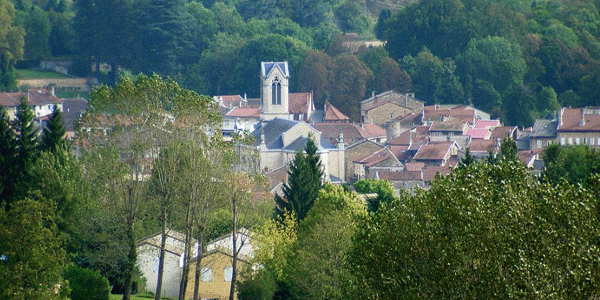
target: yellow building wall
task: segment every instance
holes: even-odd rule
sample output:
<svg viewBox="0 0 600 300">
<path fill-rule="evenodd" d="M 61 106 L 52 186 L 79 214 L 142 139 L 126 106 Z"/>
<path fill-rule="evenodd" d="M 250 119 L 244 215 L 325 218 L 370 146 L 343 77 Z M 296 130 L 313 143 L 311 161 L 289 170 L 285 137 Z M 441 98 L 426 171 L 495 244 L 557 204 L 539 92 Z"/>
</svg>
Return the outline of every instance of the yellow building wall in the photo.
<svg viewBox="0 0 600 300">
<path fill-rule="evenodd" d="M 226 254 L 217 251 L 203 258 L 202 261 L 203 268 L 212 268 L 212 281 L 200 281 L 199 288 L 199 299 L 228 299 L 231 282 L 225 280 L 225 276 L 224 269 L 232 266 L 232 257 Z M 193 299 L 195 280 L 195 276 L 196 266 L 194 260 L 190 269 L 188 285 L 186 291 L 186 299 Z M 241 260 L 238 260 L 237 267 L 237 280 L 240 280 L 240 271 L 248 264 Z M 237 300 L 237 293 L 233 298 Z"/>
<path fill-rule="evenodd" d="M 570 145 L 581 145 L 585 144 L 593 148 L 600 148 L 600 132 L 557 132 L 557 142 L 561 145 L 565 146 Z"/>
</svg>

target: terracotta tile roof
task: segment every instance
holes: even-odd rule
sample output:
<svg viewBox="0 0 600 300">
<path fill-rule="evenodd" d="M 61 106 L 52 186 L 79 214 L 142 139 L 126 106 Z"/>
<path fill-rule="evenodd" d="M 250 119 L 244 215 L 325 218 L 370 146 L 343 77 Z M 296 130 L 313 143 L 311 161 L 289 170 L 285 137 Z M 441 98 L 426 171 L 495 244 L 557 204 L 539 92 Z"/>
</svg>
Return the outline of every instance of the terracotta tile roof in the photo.
<svg viewBox="0 0 600 300">
<path fill-rule="evenodd" d="M 312 106 L 312 93 L 289 93 L 289 107 L 288 109 L 290 113 L 308 113 L 309 109 L 312 111 L 314 108 L 308 106 Z"/>
<path fill-rule="evenodd" d="M 389 146 L 388 148 L 395 157 L 399 160 L 406 160 L 410 157 L 408 157 L 407 149 L 408 151 L 408 146 Z"/>
<path fill-rule="evenodd" d="M 525 150 L 523 151 L 519 151 L 518 153 L 518 157 L 525 165 L 529 167 L 533 165 L 533 161 L 535 161 L 538 157 L 539 151 L 529 150 Z"/>
<path fill-rule="evenodd" d="M 460 157 L 459 159 L 458 155 L 451 155 L 447 162 L 446 162 L 445 166 L 449 167 L 453 167 L 457 166 L 460 161 Z"/>
<path fill-rule="evenodd" d="M 503 139 L 507 137 L 515 137 L 514 134 L 517 130 L 518 128 L 515 126 L 502 126 L 500 127 L 496 127 L 492 132 L 491 139 Z"/>
<path fill-rule="evenodd" d="M 422 110 L 424 103 L 414 97 L 414 94 L 403 94 L 398 92 L 394 90 L 389 90 L 382 93 L 375 95 L 373 95 L 369 98 L 361 101 L 361 106 L 364 111 L 366 109 L 371 106 L 364 106 L 367 105 L 371 105 L 376 104 L 375 101 L 379 102 L 386 101 L 392 102 L 404 107 L 408 108 L 412 110 Z"/>
<path fill-rule="evenodd" d="M 436 174 L 440 172 L 440 175 L 446 175 L 450 174 L 451 170 L 452 169 L 448 166 L 428 166 L 428 167 L 422 169 L 423 175 L 423 180 L 426 182 L 430 182 L 434 179 Z"/>
<path fill-rule="evenodd" d="M 600 131 L 600 108 L 594 108 L 590 107 L 588 108 L 563 108 L 560 113 L 559 122 L 557 131 L 562 132 L 570 132 L 574 131 L 581 132 L 593 132 Z"/>
<path fill-rule="evenodd" d="M 489 129 L 490 128 L 501 126 L 501 125 L 499 120 L 478 120 L 475 124 L 474 128 L 478 129 L 481 128 Z"/>
<path fill-rule="evenodd" d="M 476 115 L 475 110 L 466 108 L 454 108 L 436 109 L 429 106 L 424 109 L 423 120 L 428 122 L 433 121 L 453 120 L 455 120 L 472 124 L 475 122 L 475 117 Z"/>
<path fill-rule="evenodd" d="M 459 132 L 464 133 L 464 132 L 468 127 L 467 123 L 463 122 L 452 122 L 454 121 L 444 122 L 434 121 L 429 129 L 430 132 Z"/>
<path fill-rule="evenodd" d="M 36 89 L 29 89 L 26 96 L 30 105 L 40 106 L 41 105 L 57 104 L 61 104 L 62 100 L 57 97 L 52 95 L 51 92 L 45 89 L 38 90 Z M 14 107 L 19 105 L 21 98 L 25 96 L 25 93 L 0 93 L 0 105 L 7 107 Z"/>
<path fill-rule="evenodd" d="M 421 146 L 421 147 L 417 152 L 414 157 L 415 160 L 442 160 L 448 158 L 450 154 L 451 149 L 455 144 L 455 142 L 439 142 L 441 143 L 430 144 Z"/>
<path fill-rule="evenodd" d="M 43 90 L 29 90 L 28 93 L 28 100 L 30 105 L 39 105 L 58 104 L 62 103 L 62 100 L 55 96 L 51 94 L 51 92 L 45 89 L 41 89 Z"/>
<path fill-rule="evenodd" d="M 391 140 L 389 142 L 390 145 L 410 145 L 411 143 L 411 139 L 412 135 L 411 130 L 406 130 L 398 136 Z"/>
<path fill-rule="evenodd" d="M 4 92 L 0 93 L 0 106 L 9 107 L 15 107 L 19 105 L 21 96 L 24 96 L 24 93 L 9 93 Z"/>
<path fill-rule="evenodd" d="M 429 127 L 427 126 L 419 126 L 405 131 L 400 134 L 400 135 L 389 141 L 389 145 L 410 145 L 411 143 L 415 143 L 421 141 L 425 141 L 428 133 Z"/>
<path fill-rule="evenodd" d="M 244 99 L 239 95 L 219 95 L 213 97 L 219 104 L 220 106 L 228 108 L 239 107 L 244 106 L 245 104 Z"/>
<path fill-rule="evenodd" d="M 374 124 L 364 123 L 366 124 L 361 124 L 361 128 L 371 137 L 375 137 L 386 136 L 386 132 L 384 128 L 375 124 Z"/>
<path fill-rule="evenodd" d="M 326 101 L 324 106 L 325 114 L 325 119 L 324 117 L 325 122 L 345 122 L 349 121 L 349 118 L 332 105 L 327 101 Z"/>
<path fill-rule="evenodd" d="M 476 128 L 474 129 L 468 129 L 466 133 L 467 135 L 471 136 L 472 139 L 489 139 L 491 135 L 491 131 L 489 129 L 485 128 Z"/>
<path fill-rule="evenodd" d="M 421 171 L 425 166 L 426 165 L 422 162 L 411 162 L 405 164 L 405 170 L 408 171 Z"/>
<path fill-rule="evenodd" d="M 352 143 L 364 139 L 382 137 L 386 136 L 385 130 L 376 125 L 370 124 L 367 124 L 372 126 L 365 126 L 365 124 L 360 125 L 352 123 L 317 123 L 312 126 L 322 133 L 322 138 L 333 140 L 337 140 L 341 132 L 343 134 L 343 138 L 346 143 Z"/>
<path fill-rule="evenodd" d="M 282 167 L 269 171 L 265 174 L 266 176 L 269 180 L 270 186 L 270 190 L 272 190 L 278 185 L 283 182 L 287 182 L 287 168 L 286 166 L 282 166 Z"/>
<path fill-rule="evenodd" d="M 243 107 L 239 108 L 235 108 L 230 111 L 226 114 L 226 116 L 230 117 L 234 117 L 255 118 L 260 118 L 260 109 L 258 108 L 252 108 Z"/>
<path fill-rule="evenodd" d="M 398 123 L 403 127 L 407 127 L 409 128 L 415 126 L 422 125 L 422 114 L 420 113 L 414 113 L 414 112 L 408 114 L 404 116 L 399 116 L 395 118 L 391 121 L 390 122 Z"/>
<path fill-rule="evenodd" d="M 362 164 L 368 167 L 371 167 L 376 165 L 386 160 L 391 159 L 397 160 L 393 154 L 386 148 L 377 151 L 371 154 L 369 154 L 360 159 L 356 161 L 353 162 L 357 163 Z"/>
<path fill-rule="evenodd" d="M 397 106 L 402 107 L 402 106 L 396 103 L 389 100 L 379 100 L 381 101 L 376 101 L 378 102 L 368 107 L 363 109 L 363 110 L 367 112 L 374 109 L 389 103 Z"/>
<path fill-rule="evenodd" d="M 414 171 L 401 171 L 397 172 L 384 170 L 377 170 L 377 174 L 380 180 L 386 180 L 391 182 L 404 181 L 421 181 L 423 176 L 422 170 Z"/>
<path fill-rule="evenodd" d="M 488 139 L 489 140 L 479 139 L 473 139 L 470 144 L 469 147 L 470 152 L 486 152 L 490 149 L 494 149 L 496 146 L 496 140 Z"/>
</svg>

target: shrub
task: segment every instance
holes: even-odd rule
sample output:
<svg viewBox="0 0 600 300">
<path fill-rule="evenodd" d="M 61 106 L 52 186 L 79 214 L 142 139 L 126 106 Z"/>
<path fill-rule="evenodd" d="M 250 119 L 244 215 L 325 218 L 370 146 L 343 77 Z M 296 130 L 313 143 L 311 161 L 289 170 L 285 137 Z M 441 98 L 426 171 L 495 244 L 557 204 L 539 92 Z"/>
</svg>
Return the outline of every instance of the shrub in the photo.
<svg viewBox="0 0 600 300">
<path fill-rule="evenodd" d="M 251 276 L 245 276 L 245 280 L 237 282 L 238 299 L 243 300 L 268 300 L 272 299 L 276 289 L 276 285 L 275 281 L 273 277 L 270 273 L 263 269 L 261 269 Z M 248 270 L 247 272 L 252 272 Z"/>
<path fill-rule="evenodd" d="M 75 266 L 70 266 L 65 273 L 65 277 L 69 282 L 71 290 L 70 296 L 71 300 L 108 300 L 111 288 L 107 279 L 96 271 Z"/>
</svg>

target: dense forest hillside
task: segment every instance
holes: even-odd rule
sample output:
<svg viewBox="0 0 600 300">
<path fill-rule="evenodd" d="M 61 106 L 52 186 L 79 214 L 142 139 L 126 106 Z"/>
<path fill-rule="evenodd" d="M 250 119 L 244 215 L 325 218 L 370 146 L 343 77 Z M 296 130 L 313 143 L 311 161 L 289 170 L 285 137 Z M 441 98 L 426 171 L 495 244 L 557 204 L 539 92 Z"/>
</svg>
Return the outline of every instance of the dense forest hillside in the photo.
<svg viewBox="0 0 600 300">
<path fill-rule="evenodd" d="M 527 126 L 537 117 L 548 115 L 560 106 L 599 105 L 600 67 L 600 21 L 597 0 L 547 1 L 496 0 L 492 1 L 468 0 L 377 1 L 373 0 L 219 0 L 0 0 L 3 21 L 0 30 L 0 44 L 4 45 L 1 57 L 0 90 L 16 90 L 13 65 L 34 65 L 37 59 L 64 58 L 76 61 L 69 72 L 76 76 L 97 76 L 105 83 L 114 83 L 121 74 L 155 73 L 172 77 L 184 86 L 204 94 L 245 94 L 249 97 L 259 97 L 259 61 L 287 60 L 290 64 L 292 91 L 314 91 L 318 106 L 327 99 L 358 122 L 358 102 L 373 91 L 380 92 L 390 89 L 414 93 L 428 103 L 464 103 L 488 111 L 508 124 Z M 384 49 L 362 47 L 352 54 L 342 45 L 350 38 L 362 40 L 379 38 L 388 42 Z M 91 74 L 91 66 L 101 62 L 108 63 L 115 72 Z"/>
<path fill-rule="evenodd" d="M 412 76 L 415 92 L 428 101 L 447 103 L 462 98 L 483 109 L 504 117 L 509 124 L 526 125 L 531 124 L 533 118 L 553 111 L 560 106 L 600 105 L 599 89 L 600 85 L 600 22 L 598 11 L 598 1 L 532 1 L 424 0 L 409 6 L 385 20 L 385 32 L 380 37 L 388 40 L 386 48 L 394 59 L 400 60 L 402 66 Z"/>
</svg>

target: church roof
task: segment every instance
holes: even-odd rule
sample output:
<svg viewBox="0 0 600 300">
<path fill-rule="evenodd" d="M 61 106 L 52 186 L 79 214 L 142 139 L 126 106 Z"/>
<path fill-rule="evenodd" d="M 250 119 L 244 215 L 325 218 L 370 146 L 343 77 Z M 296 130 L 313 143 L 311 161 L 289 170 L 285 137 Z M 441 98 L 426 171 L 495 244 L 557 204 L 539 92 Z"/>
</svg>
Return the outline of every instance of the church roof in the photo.
<svg viewBox="0 0 600 300">
<path fill-rule="evenodd" d="M 252 133 L 255 139 L 255 145 L 261 145 L 261 135 L 264 134 L 265 143 L 268 149 L 273 150 L 278 150 L 276 149 L 291 151 L 302 150 L 306 143 L 308 137 L 300 136 L 287 145 L 284 145 L 282 135 L 300 122 L 289 120 L 276 118 L 264 124 L 259 124 L 257 128 Z M 321 151 L 328 149 L 336 149 L 336 146 L 330 143 L 326 139 L 322 138 L 317 144 L 318 150 Z"/>
<path fill-rule="evenodd" d="M 288 63 L 286 62 L 261 62 L 261 74 L 263 78 L 267 77 L 271 73 L 274 68 L 279 68 L 285 77 L 290 77 L 289 72 Z"/>
<path fill-rule="evenodd" d="M 281 135 L 298 123 L 295 121 L 276 118 L 264 124 L 260 124 L 252 133 L 258 146 L 261 142 L 261 136 L 264 132 L 265 139 L 265 143 L 268 149 L 281 149 L 283 146 L 283 142 L 281 139 Z"/>
</svg>

